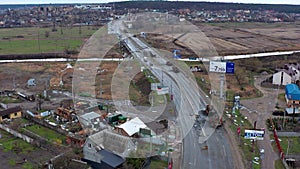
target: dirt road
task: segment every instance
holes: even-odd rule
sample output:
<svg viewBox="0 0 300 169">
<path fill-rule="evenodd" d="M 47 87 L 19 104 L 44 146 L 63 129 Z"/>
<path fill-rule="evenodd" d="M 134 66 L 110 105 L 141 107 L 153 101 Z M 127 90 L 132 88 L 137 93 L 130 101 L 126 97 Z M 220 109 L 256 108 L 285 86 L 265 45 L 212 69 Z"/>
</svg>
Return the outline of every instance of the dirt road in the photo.
<svg viewBox="0 0 300 169">
<path fill-rule="evenodd" d="M 266 123 L 266 120 L 272 116 L 272 112 L 275 108 L 277 100 L 277 95 L 285 91 L 281 90 L 265 88 L 264 88 L 260 85 L 262 81 L 263 80 L 267 78 L 266 76 L 262 77 L 263 76 L 260 77 L 255 77 L 255 87 L 260 90 L 263 94 L 263 96 L 264 97 L 247 100 L 243 100 L 242 99 L 241 104 L 246 108 L 241 111 L 243 115 L 247 116 L 249 120 L 253 125 L 256 120 L 257 123 L 256 128 L 263 128 L 267 129 Z M 266 132 L 264 138 L 265 139 L 261 141 L 257 141 L 258 147 L 265 150 L 264 158 L 262 160 L 262 169 L 274 169 L 274 161 L 279 158 L 278 154 L 274 151 L 271 145 L 270 138 L 270 134 L 272 133 L 267 130 L 265 130 Z M 278 103 L 281 104 L 285 104 L 283 103 Z"/>
</svg>

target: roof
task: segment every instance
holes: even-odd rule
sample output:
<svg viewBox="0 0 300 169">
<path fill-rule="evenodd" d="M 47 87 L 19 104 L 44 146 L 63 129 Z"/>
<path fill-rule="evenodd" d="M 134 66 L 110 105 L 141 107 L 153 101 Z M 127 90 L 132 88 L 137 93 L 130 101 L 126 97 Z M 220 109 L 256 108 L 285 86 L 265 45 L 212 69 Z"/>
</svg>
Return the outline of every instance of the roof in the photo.
<svg viewBox="0 0 300 169">
<path fill-rule="evenodd" d="M 299 87 L 295 84 L 288 84 L 285 89 L 286 95 L 289 100 L 299 100 L 300 102 L 300 92 Z"/>
<path fill-rule="evenodd" d="M 88 137 L 89 141 L 90 140 L 97 146 L 103 147 L 103 148 L 108 150 L 118 155 L 122 156 L 126 156 L 129 150 L 130 152 L 134 147 L 134 145 L 132 141 L 129 137 L 127 137 L 111 132 L 106 129 L 99 132 Z"/>
<path fill-rule="evenodd" d="M 101 149 L 98 153 L 102 156 L 104 157 L 100 160 L 103 162 L 114 168 L 118 167 L 119 166 L 125 162 L 125 161 L 126 160 L 121 157 L 111 152 L 104 149 L 102 151 Z"/>
<path fill-rule="evenodd" d="M 0 111 L 0 116 L 4 116 L 7 115 L 21 111 L 22 111 L 22 108 L 20 106 L 16 106 L 16 107 L 9 108 L 2 111 Z"/>
<path fill-rule="evenodd" d="M 89 112 L 91 113 L 86 113 L 86 114 L 79 116 L 85 120 L 87 120 L 87 121 L 92 119 L 99 118 L 100 118 L 100 115 L 94 112 Z"/>
<path fill-rule="evenodd" d="M 145 128 L 147 127 L 143 121 L 142 121 L 137 117 L 133 119 L 131 119 L 131 120 L 124 123 L 117 127 L 117 128 L 121 128 L 122 129 L 130 136 L 131 136 L 136 133 L 139 132 L 140 128 Z"/>
</svg>

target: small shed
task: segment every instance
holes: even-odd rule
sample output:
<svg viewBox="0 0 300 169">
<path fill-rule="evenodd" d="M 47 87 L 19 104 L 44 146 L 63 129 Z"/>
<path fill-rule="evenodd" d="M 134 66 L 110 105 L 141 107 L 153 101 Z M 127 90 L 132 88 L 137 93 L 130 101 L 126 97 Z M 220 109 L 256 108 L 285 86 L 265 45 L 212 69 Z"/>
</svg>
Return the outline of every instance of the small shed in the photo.
<svg viewBox="0 0 300 169">
<path fill-rule="evenodd" d="M 80 123 L 85 126 L 88 127 L 88 126 L 92 126 L 96 127 L 98 126 L 93 126 L 98 124 L 99 126 L 100 118 L 101 117 L 98 113 L 92 112 L 88 112 L 90 113 L 87 113 L 83 115 L 82 114 L 79 118 Z"/>
<path fill-rule="evenodd" d="M 36 82 L 35 79 L 32 78 L 27 81 L 27 86 L 36 86 Z"/>
<path fill-rule="evenodd" d="M 131 120 L 124 123 L 119 126 L 116 127 L 116 131 L 120 134 L 122 134 L 122 135 L 131 137 L 138 133 L 140 131 L 141 127 L 142 129 L 147 127 L 143 121 L 142 121 L 137 117 L 133 119 L 131 119 Z"/>
</svg>

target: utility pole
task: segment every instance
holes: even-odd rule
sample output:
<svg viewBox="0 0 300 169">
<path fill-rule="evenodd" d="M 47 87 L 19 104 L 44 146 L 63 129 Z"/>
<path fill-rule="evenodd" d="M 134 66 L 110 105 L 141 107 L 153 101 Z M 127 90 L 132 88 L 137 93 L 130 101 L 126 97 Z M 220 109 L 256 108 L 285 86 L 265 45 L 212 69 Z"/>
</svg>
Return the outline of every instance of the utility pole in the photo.
<svg viewBox="0 0 300 169">
<path fill-rule="evenodd" d="M 224 80 L 224 76 L 222 73 L 220 76 L 220 99 L 223 99 L 223 92 Z"/>
<path fill-rule="evenodd" d="M 100 79 L 100 93 L 99 97 L 101 100 L 102 96 L 102 87 L 103 89 L 102 84 L 103 86 L 102 82 L 104 79 Z"/>
<path fill-rule="evenodd" d="M 163 72 L 162 70 L 162 88 L 164 86 L 163 81 L 164 81 Z"/>
<path fill-rule="evenodd" d="M 294 123 L 295 115 L 295 101 L 293 99 L 293 121 Z"/>
</svg>

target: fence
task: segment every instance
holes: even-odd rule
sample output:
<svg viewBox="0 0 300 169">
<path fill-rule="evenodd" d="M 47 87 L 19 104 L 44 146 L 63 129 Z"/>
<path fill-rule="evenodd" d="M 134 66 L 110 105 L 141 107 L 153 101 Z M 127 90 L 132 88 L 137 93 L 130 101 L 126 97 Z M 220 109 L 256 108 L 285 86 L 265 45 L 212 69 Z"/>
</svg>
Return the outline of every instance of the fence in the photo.
<svg viewBox="0 0 300 169">
<path fill-rule="evenodd" d="M 280 144 L 276 129 L 274 128 L 276 127 L 273 127 L 273 131 L 274 137 L 279 153 L 280 158 L 283 164 L 286 169 L 289 169 L 289 167 L 287 163 L 286 164 L 285 156 Z M 270 122 L 272 122 L 272 126 L 274 126 L 273 121 Z"/>
<path fill-rule="evenodd" d="M 18 132 L 13 130 L 9 128 L 4 126 L 5 125 L 0 124 L 0 128 L 15 136 L 16 137 L 18 137 L 29 143 L 33 143 L 34 139 L 31 138 Z"/>
</svg>

